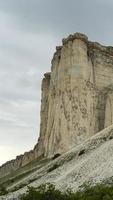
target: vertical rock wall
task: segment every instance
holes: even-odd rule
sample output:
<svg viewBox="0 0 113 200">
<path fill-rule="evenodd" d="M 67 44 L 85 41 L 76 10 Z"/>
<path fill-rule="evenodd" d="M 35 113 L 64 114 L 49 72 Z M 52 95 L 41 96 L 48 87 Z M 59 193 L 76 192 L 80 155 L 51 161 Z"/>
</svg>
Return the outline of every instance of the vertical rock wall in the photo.
<svg viewBox="0 0 113 200">
<path fill-rule="evenodd" d="M 45 140 L 45 136 L 47 128 L 48 112 L 49 105 L 49 101 L 48 97 L 49 95 L 49 91 L 50 83 L 51 73 L 47 73 L 43 75 L 45 76 L 44 79 L 42 81 L 42 89 L 41 87 L 42 91 L 41 104 L 40 121 L 41 119 L 40 128 L 40 133 L 39 137 L 38 142 L 34 149 L 35 158 L 39 157 L 40 156 L 44 155 L 45 148 L 44 146 Z"/>
<path fill-rule="evenodd" d="M 107 127 L 111 125 L 112 123 L 113 125 L 113 90 L 110 94 L 110 91 L 107 96 L 106 102 L 105 115 L 105 127 Z"/>
<path fill-rule="evenodd" d="M 40 134 L 38 142 L 35 146 L 34 149 L 29 152 L 27 152 L 13 160 L 6 163 L 0 168 L 0 177 L 6 175 L 12 171 L 24 166 L 33 160 L 42 156 L 49 157 L 53 156 L 58 153 L 62 154 L 75 146 L 99 131 L 112 124 L 113 122 L 113 47 L 107 47 L 103 46 L 98 43 L 88 41 L 88 37 L 83 34 L 75 33 L 62 41 L 62 46 L 56 47 L 56 51 L 53 57 L 52 62 L 51 73 L 46 73 L 42 83 L 41 117 Z"/>
<path fill-rule="evenodd" d="M 98 94 L 98 90 L 93 85 L 94 80 L 93 75 L 93 68 L 91 60 L 87 56 L 88 49 L 87 48 L 87 37 L 83 35 L 76 34 L 73 38 L 73 40 L 63 41 L 63 46 L 58 48 L 56 53 L 54 56 L 52 63 L 52 68 L 50 85 L 49 98 L 48 120 L 47 124 L 47 128 L 45 136 L 45 156 L 51 156 L 57 153 L 62 153 L 66 151 L 90 136 L 95 133 L 95 129 L 97 132 L 98 130 L 97 126 L 98 122 L 96 119 L 96 109 L 98 102 L 97 98 Z"/>
<path fill-rule="evenodd" d="M 44 154 L 46 156 L 52 156 L 57 153 L 62 153 L 68 150 L 74 146 L 80 143 L 84 140 L 101 130 L 105 127 L 111 124 L 113 119 L 109 119 L 109 113 L 113 112 L 111 107 L 106 105 L 110 104 L 107 96 L 109 91 L 109 85 L 113 83 L 113 53 L 112 48 L 106 47 L 96 43 L 89 42 L 87 36 L 77 33 L 63 40 L 63 44 L 61 47 L 57 47 L 52 62 L 52 67 L 51 76 L 48 99 L 49 102 L 48 107 L 48 116 L 46 134 L 45 132 L 44 149 L 45 147 Z"/>
</svg>

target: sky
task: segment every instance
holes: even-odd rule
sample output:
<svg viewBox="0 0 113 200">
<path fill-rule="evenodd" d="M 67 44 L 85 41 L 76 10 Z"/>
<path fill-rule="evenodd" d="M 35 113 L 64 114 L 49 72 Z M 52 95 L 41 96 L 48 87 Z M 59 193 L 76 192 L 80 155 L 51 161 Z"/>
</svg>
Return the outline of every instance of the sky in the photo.
<svg viewBox="0 0 113 200">
<path fill-rule="evenodd" d="M 67 37 L 70 34 L 77 32 L 81 32 L 87 34 L 90 40 L 100 42 L 106 45 L 113 46 L 113 0 L 0 0 L 0 165 L 9 160 L 15 158 L 16 155 L 19 155 L 33 148 L 34 144 L 36 144 L 39 134 L 40 124 L 40 111 L 41 89 L 41 83 L 44 73 L 51 71 L 51 60 L 56 46 L 60 45 L 63 37 Z"/>
</svg>

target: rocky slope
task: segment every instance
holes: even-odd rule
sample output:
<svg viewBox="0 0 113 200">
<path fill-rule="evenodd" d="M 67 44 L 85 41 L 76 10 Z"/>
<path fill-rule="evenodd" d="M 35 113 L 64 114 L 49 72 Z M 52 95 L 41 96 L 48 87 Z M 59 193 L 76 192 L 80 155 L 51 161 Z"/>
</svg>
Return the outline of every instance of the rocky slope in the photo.
<svg viewBox="0 0 113 200">
<path fill-rule="evenodd" d="M 19 172 L 18 171 L 14 174 L 5 178 L 5 184 L 9 190 L 9 194 L 3 197 L 0 197 L 1 200 L 5 199 L 10 200 L 18 199 L 20 194 L 24 193 L 26 190 L 28 185 L 36 187 L 43 183 L 51 183 L 55 184 L 57 188 L 61 190 L 65 190 L 68 188 L 72 188 L 75 192 L 79 189 L 84 187 L 84 184 L 95 184 L 100 182 L 109 183 L 113 182 L 113 129 L 113 125 L 112 125 L 97 134 L 86 140 L 81 144 L 76 146 L 72 149 L 61 156 L 55 159 L 41 160 L 36 163 L 32 163 L 31 168 L 24 168 Z M 2 183 L 4 179 L 0 181 Z M 30 170 L 28 174 L 28 169 Z"/>
</svg>

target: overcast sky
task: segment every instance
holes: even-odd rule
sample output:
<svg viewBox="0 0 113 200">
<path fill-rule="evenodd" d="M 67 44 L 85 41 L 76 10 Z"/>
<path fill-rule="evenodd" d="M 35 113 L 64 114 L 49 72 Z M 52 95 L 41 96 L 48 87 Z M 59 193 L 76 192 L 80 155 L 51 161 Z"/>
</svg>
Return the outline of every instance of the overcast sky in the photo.
<svg viewBox="0 0 113 200">
<path fill-rule="evenodd" d="M 40 116 L 40 106 L 41 82 L 44 73 L 50 71 L 52 55 L 55 50 L 55 46 L 61 44 L 61 39 L 71 33 L 78 32 L 82 32 L 88 35 L 90 40 L 98 41 L 104 44 L 113 46 L 113 0 L 0 0 L 0 164 L 1 164 L 10 159 L 15 158 L 15 156 L 31 149 L 37 141 L 39 132 Z"/>
</svg>

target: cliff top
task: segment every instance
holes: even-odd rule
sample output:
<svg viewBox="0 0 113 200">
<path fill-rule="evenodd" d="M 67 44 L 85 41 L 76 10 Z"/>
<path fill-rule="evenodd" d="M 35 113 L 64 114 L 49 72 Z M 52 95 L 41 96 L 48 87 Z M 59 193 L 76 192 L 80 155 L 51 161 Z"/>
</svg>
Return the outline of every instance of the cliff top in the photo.
<svg viewBox="0 0 113 200">
<path fill-rule="evenodd" d="M 47 77 L 48 79 L 51 75 L 51 72 L 48 72 L 44 74 L 45 79 Z"/>
<path fill-rule="evenodd" d="M 62 50 L 63 46 L 64 46 L 70 41 L 75 41 L 73 40 L 78 39 L 84 41 L 87 45 L 88 48 L 94 50 L 92 49 L 96 49 L 98 50 L 106 53 L 112 56 L 113 56 L 113 46 L 106 46 L 99 44 L 101 43 L 89 41 L 87 35 L 80 33 L 76 32 L 76 33 L 70 35 L 66 38 L 63 38 L 62 42 L 62 46 L 58 46 L 57 45 L 55 54 L 60 52 Z"/>
</svg>

